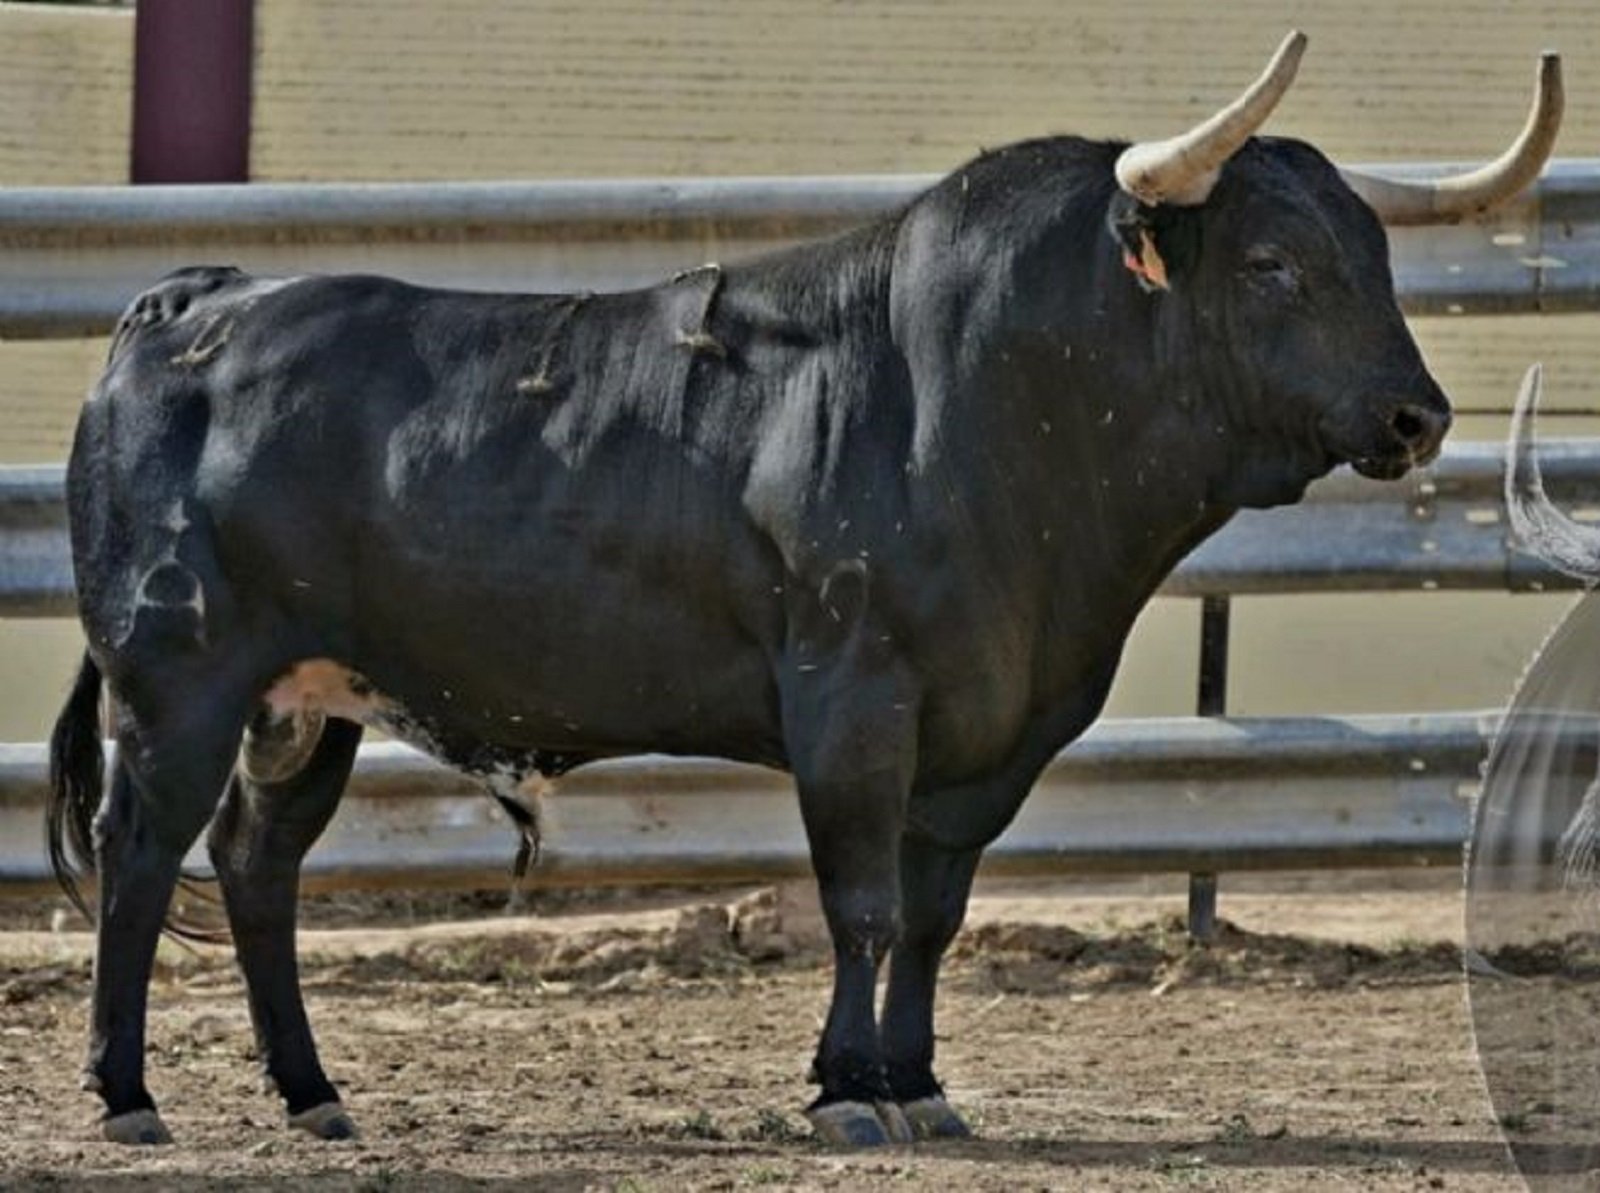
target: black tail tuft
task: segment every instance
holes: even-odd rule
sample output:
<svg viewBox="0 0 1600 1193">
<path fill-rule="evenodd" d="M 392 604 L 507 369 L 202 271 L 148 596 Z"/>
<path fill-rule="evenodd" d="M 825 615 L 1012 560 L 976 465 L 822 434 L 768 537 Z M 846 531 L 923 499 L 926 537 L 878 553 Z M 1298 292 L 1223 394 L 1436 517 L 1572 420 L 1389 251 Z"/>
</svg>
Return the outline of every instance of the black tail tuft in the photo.
<svg viewBox="0 0 1600 1193">
<path fill-rule="evenodd" d="M 93 822 L 103 794 L 104 756 L 100 733 L 100 698 L 103 675 L 86 652 L 72 690 L 52 731 L 49 750 L 49 792 L 46 811 L 47 848 L 54 875 L 72 902 L 87 918 L 94 919 L 80 887 L 80 877 L 95 873 Z"/>
</svg>

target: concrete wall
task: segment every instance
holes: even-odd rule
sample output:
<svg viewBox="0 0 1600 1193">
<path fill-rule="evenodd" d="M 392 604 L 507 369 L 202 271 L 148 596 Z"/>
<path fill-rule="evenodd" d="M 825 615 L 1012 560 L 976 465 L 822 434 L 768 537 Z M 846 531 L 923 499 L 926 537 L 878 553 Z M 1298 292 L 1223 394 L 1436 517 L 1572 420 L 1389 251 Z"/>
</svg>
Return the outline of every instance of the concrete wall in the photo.
<svg viewBox="0 0 1600 1193">
<path fill-rule="evenodd" d="M 1313 140 L 1341 161 L 1476 159 L 1499 152 L 1522 120 L 1538 50 L 1554 46 L 1566 57 L 1570 97 L 1561 153 L 1600 155 L 1600 21 L 1590 0 L 1360 0 L 1131 3 L 1127 0 L 672 0 L 258 0 L 253 172 L 259 180 L 433 179 L 948 170 L 983 146 L 1054 131 L 1109 136 L 1166 135 L 1237 92 L 1291 26 L 1312 36 L 1300 78 L 1270 129 Z M 1420 594 L 1380 598 L 1342 596 L 1242 601 L 1235 621 L 1233 709 L 1253 713 L 1477 707 L 1498 704 L 1565 598 Z M 131 20 L 129 14 L 0 4 L 0 184 L 119 181 L 126 176 Z M 1600 318 L 1419 320 L 1415 330 L 1462 414 L 1459 435 L 1499 439 L 1516 381 L 1530 359 L 1547 360 L 1551 401 L 1570 416 L 1547 424 L 1552 431 L 1599 433 Z M 0 344 L 0 461 L 50 460 L 64 455 L 75 409 L 103 351 L 100 344 Z M 1113 700 L 1114 713 L 1183 712 L 1192 707 L 1196 607 L 1186 602 L 1156 602 L 1131 646 Z M 0 624 L 0 738 L 38 738 L 65 682 L 75 641 L 70 629 Z"/>
</svg>

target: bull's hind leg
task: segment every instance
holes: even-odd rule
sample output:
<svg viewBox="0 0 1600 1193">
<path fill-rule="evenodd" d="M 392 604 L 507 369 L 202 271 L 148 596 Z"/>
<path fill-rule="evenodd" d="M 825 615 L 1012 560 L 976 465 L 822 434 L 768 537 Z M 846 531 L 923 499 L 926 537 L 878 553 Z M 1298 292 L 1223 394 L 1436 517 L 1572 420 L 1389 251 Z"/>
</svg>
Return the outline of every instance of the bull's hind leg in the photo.
<svg viewBox="0 0 1600 1193">
<path fill-rule="evenodd" d="M 154 683 L 142 676 L 139 685 L 143 708 L 123 713 L 112 783 L 95 822 L 95 847 L 100 884 L 89 1054 L 84 1086 L 99 1093 L 105 1104 L 104 1134 L 115 1143 L 162 1143 L 170 1139 L 144 1082 L 144 1049 L 148 985 L 157 944 L 183 857 L 210 817 L 223 790 L 242 729 L 241 705 L 196 683 Z M 168 713 L 156 713 L 149 708 L 157 691 L 177 702 Z"/>
<path fill-rule="evenodd" d="M 981 851 L 976 849 L 952 851 L 907 835 L 900 854 L 903 932 L 893 951 L 881 1025 L 881 1035 L 890 1087 L 918 1138 L 961 1138 L 971 1133 L 964 1122 L 949 1106 L 933 1070 L 935 993 L 941 959 L 962 923 Z"/>
<path fill-rule="evenodd" d="M 271 734 L 254 734 L 247 741 L 246 756 L 230 784 L 209 836 L 210 853 L 222 888 L 240 966 L 244 973 L 260 1059 L 266 1080 L 283 1097 L 291 1125 L 324 1139 L 353 1139 L 356 1130 L 320 1064 L 301 995 L 295 944 L 296 912 L 301 862 L 332 816 L 348 779 L 362 731 L 360 726 L 336 717 L 318 725 L 321 736 L 303 751 L 274 748 L 271 755 L 279 763 L 293 753 L 302 768 L 284 775 L 287 764 L 269 766 L 252 751 L 253 737 L 271 741 Z"/>
</svg>

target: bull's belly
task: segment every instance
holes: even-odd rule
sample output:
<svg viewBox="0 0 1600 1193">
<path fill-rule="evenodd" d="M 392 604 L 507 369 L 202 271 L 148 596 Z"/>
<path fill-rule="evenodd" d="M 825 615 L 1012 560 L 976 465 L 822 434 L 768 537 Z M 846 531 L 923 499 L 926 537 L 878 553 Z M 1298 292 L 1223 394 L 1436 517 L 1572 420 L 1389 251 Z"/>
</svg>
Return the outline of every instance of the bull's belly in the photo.
<svg viewBox="0 0 1600 1193">
<path fill-rule="evenodd" d="M 588 759 L 654 752 L 709 755 L 780 765 L 784 759 L 774 685 L 759 656 L 705 661 L 672 674 L 621 644 L 578 674 L 566 659 L 545 667 L 517 663 L 515 650 L 505 649 L 468 667 L 452 666 L 450 660 L 392 657 L 385 652 L 354 658 L 311 657 L 294 662 L 270 685 L 262 701 L 276 717 L 314 712 L 362 723 L 412 744 L 446 762 L 469 769 L 494 768 L 514 758 L 543 758 L 542 768 L 566 769 Z"/>
</svg>

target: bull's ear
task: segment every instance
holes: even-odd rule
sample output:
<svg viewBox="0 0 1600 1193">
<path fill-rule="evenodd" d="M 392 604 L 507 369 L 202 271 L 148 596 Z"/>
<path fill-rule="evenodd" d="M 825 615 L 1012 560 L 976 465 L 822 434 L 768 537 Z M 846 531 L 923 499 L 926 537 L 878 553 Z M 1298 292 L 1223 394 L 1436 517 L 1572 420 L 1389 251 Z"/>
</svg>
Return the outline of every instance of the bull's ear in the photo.
<svg viewBox="0 0 1600 1193">
<path fill-rule="evenodd" d="M 1170 291 L 1175 277 L 1188 269 L 1194 255 L 1191 247 L 1193 219 L 1177 208 L 1146 205 L 1128 196 L 1120 194 L 1114 197 L 1107 218 L 1108 227 L 1121 255 L 1122 264 L 1146 291 Z"/>
</svg>

